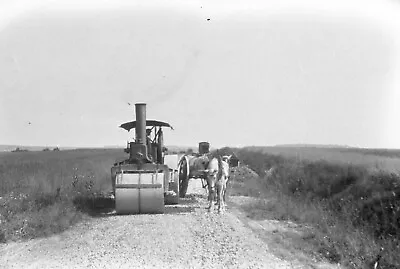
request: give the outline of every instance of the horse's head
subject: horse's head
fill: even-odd
[[[223,157],[222,155],[222,160],[228,163],[229,163],[230,159],[232,156],[233,155],[224,155]]]

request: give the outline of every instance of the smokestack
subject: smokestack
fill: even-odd
[[[210,144],[207,142],[200,142],[199,144],[199,148],[198,149],[200,155],[209,153]]]
[[[144,103],[137,103],[135,104],[136,116],[136,129],[135,127],[136,135],[136,143],[142,144],[146,145],[146,104]]]

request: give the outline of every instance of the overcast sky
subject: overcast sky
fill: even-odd
[[[167,144],[196,146],[199,141],[208,141],[214,146],[274,145],[295,143],[336,144],[365,147],[400,148],[400,1],[343,1],[259,1],[170,1],[166,3],[154,1],[32,1],[2,1],[0,6],[0,144],[79,146],[124,145],[134,134],[117,127],[123,122],[134,120],[134,108],[126,103],[146,102],[148,118],[169,122],[176,130],[165,132]]]

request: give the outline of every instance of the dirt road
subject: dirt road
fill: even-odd
[[[189,185],[189,198],[185,198],[180,205],[168,206],[164,215],[139,215],[119,216],[111,214],[96,218],[76,226],[61,234],[47,238],[37,239],[26,242],[12,243],[0,246],[0,268],[6,268],[307,268],[300,265],[295,265],[281,260],[271,254],[267,246],[260,238],[241,222],[235,213],[234,208],[228,208],[226,214],[220,215],[216,212],[208,213],[205,208],[206,200],[201,195],[204,191],[197,182],[192,180]]]

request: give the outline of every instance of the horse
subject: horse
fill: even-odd
[[[218,212],[222,214],[225,209],[225,201],[224,197],[226,189],[226,183],[228,179],[229,175],[229,166],[227,162],[223,161],[221,156],[212,158],[208,165],[206,170],[205,170],[208,188],[208,196],[209,206],[206,208],[210,211],[212,210],[214,203],[213,203],[216,193],[217,195]]]

